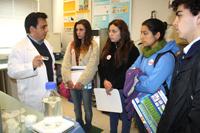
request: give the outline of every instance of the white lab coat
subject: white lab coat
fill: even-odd
[[[48,93],[45,89],[45,83],[49,81],[48,80],[45,63],[40,67],[39,67],[35,70],[33,70],[32,59],[37,55],[39,55],[39,53],[32,43],[29,39],[30,38],[26,37],[15,45],[10,55],[9,54],[8,67],[8,75],[12,78],[16,79],[17,80],[18,94],[18,98],[24,103],[32,107],[37,110],[42,111],[44,111],[42,100],[43,97],[48,95]],[[44,42],[50,52],[51,55],[53,60],[53,69],[54,67],[55,60],[54,58],[52,48],[49,43],[45,40]]]

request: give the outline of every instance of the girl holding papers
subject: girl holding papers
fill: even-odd
[[[73,34],[74,40],[68,44],[65,54],[62,66],[62,75],[65,86],[69,88],[72,98],[74,104],[74,108],[76,119],[85,130],[87,132],[91,129],[92,125],[92,87],[91,82],[98,68],[99,52],[97,43],[93,40],[91,27],[90,23],[87,20],[83,19],[75,23],[74,30],[74,36]],[[84,109],[85,113],[85,122],[86,124],[84,126],[84,122],[82,118],[82,112],[81,108],[82,100],[83,100]]]
[[[101,54],[99,69],[99,73],[101,81],[101,85],[106,89],[107,94],[111,94],[109,92],[114,88],[119,90],[122,102],[122,103],[123,109],[124,107],[124,96],[122,95],[122,91],[124,84],[126,71],[136,59],[139,55],[139,51],[138,50],[131,39],[130,38],[130,32],[129,32],[127,24],[122,20],[118,19],[111,21],[108,27],[108,34],[109,36]],[[110,131],[111,133],[115,133],[119,132],[117,130],[118,122],[121,116],[122,122],[122,133],[128,133],[130,132],[131,120],[128,120],[128,117],[125,108],[122,113],[118,113],[110,112]]]

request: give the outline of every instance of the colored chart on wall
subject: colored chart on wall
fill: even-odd
[[[114,19],[123,19],[129,26],[130,29],[131,19],[131,0],[94,0],[92,4],[92,25],[93,29],[98,29],[107,28],[109,23],[110,22]]]
[[[75,23],[76,15],[76,2],[74,1],[64,1],[64,8],[63,6],[64,10],[64,27],[67,28],[72,28]]]
[[[64,8],[63,6],[64,14],[64,28],[67,29],[68,29],[68,31],[72,30],[75,23],[77,21],[81,19],[88,19],[90,22],[91,18],[91,13],[90,4],[90,0],[64,0]]]

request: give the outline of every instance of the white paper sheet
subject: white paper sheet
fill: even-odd
[[[120,95],[118,90],[117,89],[113,89],[111,92],[111,95],[107,95],[105,88],[94,88],[94,92],[96,100],[97,108],[97,109],[103,111],[112,112],[121,113],[122,111],[122,105]]]

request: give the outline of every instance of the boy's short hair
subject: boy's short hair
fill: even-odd
[[[200,0],[174,0],[172,3],[172,7],[174,11],[177,11],[178,6],[180,5],[184,5],[185,8],[190,10],[193,15],[196,16],[200,11]]]

